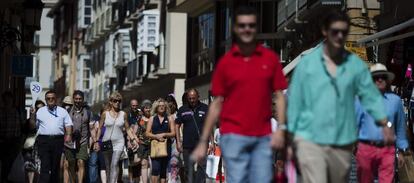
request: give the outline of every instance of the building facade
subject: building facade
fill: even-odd
[[[37,48],[34,54],[33,70],[33,74],[31,78],[26,78],[25,84],[26,92],[26,98],[25,103],[27,111],[28,111],[33,102],[30,90],[30,82],[34,81],[38,81],[42,85],[43,91],[38,98],[44,102],[44,96],[45,92],[53,88],[54,77],[54,69],[52,60],[53,54],[52,50],[53,26],[53,19],[47,17],[47,14],[55,4],[57,0],[43,0],[44,6],[41,17],[41,30],[36,32],[34,39],[34,44]]]
[[[0,33],[1,31],[0,40],[0,93],[3,94],[4,92],[9,91],[13,93],[14,97],[13,99],[17,107],[24,107],[26,94],[25,87],[25,77],[33,77],[33,66],[32,68],[33,60],[31,54],[35,53],[37,48],[34,44],[35,32],[43,28],[40,22],[44,4],[39,0],[34,0],[30,1],[26,0],[16,0],[12,1],[1,1],[0,4]],[[26,56],[26,59],[22,60],[16,59],[21,56]]]

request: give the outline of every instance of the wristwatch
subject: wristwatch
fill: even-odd
[[[392,128],[390,127],[394,127],[393,126],[392,122],[388,121],[385,125],[385,127]]]
[[[287,130],[287,125],[285,124],[279,124],[277,127],[277,129],[284,131]]]

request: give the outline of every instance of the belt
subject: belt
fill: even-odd
[[[40,135],[39,133],[38,137],[42,138],[53,139],[60,139],[64,137],[64,135]]]
[[[360,143],[366,144],[378,147],[385,147],[385,145],[384,141],[377,141],[363,140],[359,140]]]

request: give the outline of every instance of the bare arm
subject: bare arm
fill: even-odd
[[[276,104],[277,115],[273,117],[278,121],[279,124],[285,124],[286,120],[285,116],[286,108],[286,102],[285,97],[282,91],[280,90],[279,90],[275,92],[275,98],[274,100]]]
[[[177,143],[182,143],[181,140],[181,134],[180,127],[181,129],[181,124],[176,123],[175,125],[176,139]]]
[[[106,118],[106,114],[104,111],[101,115],[99,123],[99,129],[98,127],[96,136],[98,139],[101,135],[101,131],[104,124],[105,118]]]
[[[217,96],[210,105],[209,110],[205,123],[202,134],[200,139],[200,143],[207,144],[208,141],[211,136],[212,131],[215,125],[218,120],[221,111],[222,105],[222,101],[223,103],[224,98],[220,96]]]
[[[127,136],[128,136],[130,140],[134,141],[135,139],[136,143],[138,143],[138,139],[134,132],[133,131],[132,127],[129,126],[127,115],[124,115],[124,126],[126,130]]]
[[[175,122],[172,116],[170,116],[168,117],[170,132],[166,133],[163,134],[164,137],[168,138],[172,138],[176,137],[176,127],[175,129],[176,125]]]
[[[160,140],[159,136],[157,136],[158,134],[157,135],[152,133],[152,129],[151,129],[153,122],[153,118],[155,117],[151,116],[149,119],[147,126],[146,133],[145,132],[146,137],[154,140]]]
[[[34,109],[32,107],[30,110],[29,126],[30,129],[35,129],[36,127],[36,113]]]

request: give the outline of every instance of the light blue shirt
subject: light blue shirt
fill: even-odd
[[[65,129],[65,127],[72,126],[73,126],[72,120],[71,119],[67,111],[63,108],[58,106],[52,110],[51,110],[46,106],[44,106],[37,111],[36,116],[37,121],[36,123],[38,130],[38,134],[41,135],[64,135]]]
[[[406,134],[406,119],[405,114],[403,109],[403,105],[400,97],[392,93],[385,93],[383,99],[384,104],[386,109],[388,120],[393,123],[395,129],[396,139],[396,147],[400,149],[404,149],[408,148],[408,142]],[[383,134],[382,127],[378,126],[375,122],[371,115],[368,114],[361,104],[359,100],[356,100],[355,105],[356,106],[357,122],[359,130],[359,140],[379,141],[383,141]]]
[[[355,97],[358,96],[366,109],[373,116],[375,120],[382,120],[386,118],[386,114],[384,108],[381,94],[373,82],[372,77],[367,65],[357,56],[347,51],[343,56],[342,64],[337,65],[336,76],[332,77],[327,70],[323,56],[323,44],[320,44],[311,52],[303,56],[296,67],[290,83],[288,94],[288,108],[287,112],[288,126],[288,130],[295,135],[314,143],[325,145],[347,145],[357,141],[357,128],[355,114]]]

